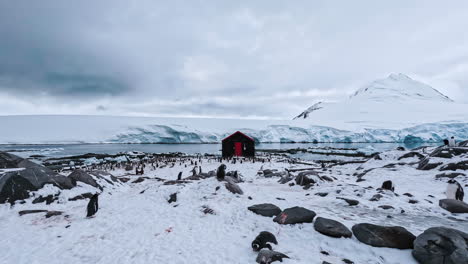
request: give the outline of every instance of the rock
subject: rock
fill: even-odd
[[[51,218],[49,217],[55,216],[62,215],[63,212],[59,211],[48,211],[45,216],[47,218]]]
[[[380,194],[376,194],[369,200],[372,201],[379,201],[383,196]]]
[[[389,227],[365,223],[361,224],[353,225],[352,229],[354,236],[361,242],[374,247],[384,247],[402,249],[409,249],[413,248],[413,242],[416,237],[411,233],[403,227],[395,226]]]
[[[98,188],[100,187],[96,181],[91,175],[84,171],[80,169],[77,169],[73,171],[68,177],[74,180],[75,181],[83,182],[84,183],[92,186]]]
[[[414,196],[410,193],[404,193],[403,195],[407,196],[408,197],[412,197]]]
[[[426,158],[422,160],[421,160],[418,165],[417,169],[420,170],[430,170],[434,169],[443,164],[444,163],[440,162],[430,163],[430,158]]]
[[[32,202],[34,204],[45,202],[46,202],[47,206],[48,205],[57,200],[58,200],[58,198],[59,194],[55,195],[51,195],[53,194],[46,196],[40,196],[34,199]]]
[[[257,214],[268,217],[276,216],[280,214],[281,213],[281,209],[277,206],[273,204],[269,203],[266,203],[262,204],[258,204],[248,207],[248,211],[249,210]]]
[[[273,219],[273,221],[278,223],[281,224],[289,224],[308,223],[312,223],[314,218],[316,215],[316,213],[312,211],[305,208],[296,206],[291,208],[286,209]]]
[[[226,181],[227,181],[225,185],[226,189],[230,191],[230,192],[234,194],[238,194],[242,195],[243,193],[243,192],[239,185],[238,185],[234,182],[229,180],[230,177],[225,177]]]
[[[18,200],[22,200],[30,197],[30,191],[36,191],[41,188],[46,184],[51,184],[61,189],[70,189],[75,186],[70,178],[59,174],[53,171],[48,168],[17,156],[15,155],[0,151],[0,168],[15,168],[19,170],[2,173],[0,179],[0,203],[8,202],[13,203]]]
[[[359,201],[351,199],[339,197],[336,198],[339,199],[343,200],[347,202],[349,206],[355,206],[359,204]]]
[[[304,171],[299,173],[295,180],[296,184],[300,185],[301,186],[312,185],[316,183],[313,179],[308,176],[318,176],[318,173],[314,171]]]
[[[72,198],[67,199],[70,201],[73,201],[85,199],[89,199],[95,194],[91,193],[84,193],[79,195],[78,195]]]
[[[315,195],[319,196],[324,197],[328,195],[328,193],[324,192],[318,192],[320,193],[315,193]]]
[[[383,209],[386,210],[390,209],[394,209],[395,208],[389,205],[380,205],[382,206],[378,206],[378,207]]]
[[[170,196],[169,201],[168,199],[168,203],[176,202],[177,200],[177,193],[172,193]]]
[[[319,217],[315,220],[314,225],[314,229],[320,233],[327,236],[338,238],[344,237],[349,239],[352,235],[351,231],[345,226],[339,222],[331,219],[321,218],[323,217]]]
[[[468,170],[468,160],[466,160],[456,163],[450,163],[445,165],[440,168],[440,171],[453,170],[451,171],[460,170]]]
[[[18,212],[20,216],[27,215],[25,214],[30,214],[39,213],[48,212],[48,210],[23,210]]]
[[[321,176],[322,179],[326,181],[333,182],[333,179],[327,176]]]
[[[434,227],[428,229],[418,236],[414,242],[414,249],[412,252],[413,257],[421,264],[455,264],[468,263],[468,234],[458,230],[444,227]]]
[[[398,160],[400,160],[408,158],[416,157],[421,160],[425,158],[425,156],[417,152],[410,152],[408,153],[407,153],[398,158]]]
[[[145,177],[138,177],[137,179],[132,182],[133,183],[140,183],[144,181],[144,180],[148,178]]]
[[[468,204],[462,201],[457,200],[453,199],[441,199],[443,200],[439,200],[439,206],[444,209],[452,213],[468,213]]]
[[[459,176],[465,176],[465,174],[463,173],[440,173],[442,174],[438,174],[434,177],[437,179],[446,178],[453,179]]]
[[[419,203],[418,202],[418,200],[410,199],[408,202],[408,203],[413,204]]]
[[[442,147],[443,148],[438,148],[435,150],[430,154],[428,155],[431,157],[443,158],[450,159],[454,157],[462,155],[468,153],[468,148],[455,148],[457,147],[452,148],[448,148]]]

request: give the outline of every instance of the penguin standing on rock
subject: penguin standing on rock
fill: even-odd
[[[91,217],[97,213],[98,209],[98,194],[96,193],[91,197],[89,202],[87,206],[87,217]]]
[[[217,178],[220,182],[221,181],[225,179],[226,171],[225,173],[226,167],[226,165],[222,164],[218,167],[217,172]]]
[[[251,245],[253,250],[255,251],[259,251],[264,248],[268,248],[268,249],[272,250],[272,248],[270,244],[268,243],[272,243],[276,245],[278,244],[278,243],[275,236],[271,233],[266,231],[262,231],[253,241]]]
[[[448,199],[453,199],[461,201],[463,201],[464,196],[464,192],[463,188],[460,183],[453,179],[452,179],[448,181],[448,185],[447,187],[446,194]]]

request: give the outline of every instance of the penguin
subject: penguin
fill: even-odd
[[[283,258],[289,258],[288,256],[282,253],[266,249],[262,249],[259,253],[256,259],[256,262],[260,264],[270,264],[273,262],[278,261],[282,262]]]
[[[268,243],[272,243],[276,245],[278,244],[278,243],[275,236],[271,233],[266,231],[261,231],[257,237],[252,241],[251,245],[253,250],[255,251],[259,251],[264,248],[268,248],[268,249],[272,250],[272,248],[270,244]]]
[[[96,214],[99,208],[98,207],[98,194],[96,193],[91,197],[89,202],[87,206],[87,217],[91,217]]]
[[[180,181],[182,178],[182,172],[179,172],[177,179],[178,180]]]
[[[464,196],[464,192],[463,188],[460,183],[453,179],[450,179],[448,182],[446,193],[448,199],[453,199],[461,201],[463,201]]]
[[[226,172],[225,173],[226,167],[226,165],[222,164],[218,167],[217,172],[217,179],[220,181],[224,180]]]
[[[392,191],[393,193],[394,189],[394,186],[391,180],[386,180],[388,181],[383,182],[381,189],[388,190]]]

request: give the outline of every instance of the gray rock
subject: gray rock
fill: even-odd
[[[437,174],[435,177],[436,179],[445,178],[453,179],[459,176],[465,176],[465,174],[461,173],[440,173],[442,174]]]
[[[281,213],[281,209],[277,206],[273,204],[269,203],[266,203],[262,204],[258,204],[248,207],[248,211],[249,210],[257,214],[268,217],[276,216],[280,214]]]
[[[422,160],[421,160],[418,165],[417,169],[420,170],[430,170],[434,169],[443,164],[442,162],[436,162],[432,163],[430,162],[430,158],[426,158]]]
[[[389,226],[382,226],[365,223],[361,224],[353,225],[352,229],[354,236],[361,242],[374,247],[384,247],[402,249],[409,249],[413,248],[413,242],[416,237],[411,233],[403,227],[395,226],[387,227]]]
[[[15,168],[21,169],[23,170],[12,171],[1,174],[0,179],[0,203],[8,202],[12,203],[18,200],[29,198],[31,191],[35,191],[41,188],[46,184],[51,184],[61,189],[70,189],[75,186],[70,178],[59,174],[43,166],[9,153],[4,152],[0,152],[0,167]]]
[[[337,221],[320,217],[319,217],[315,220],[314,225],[314,229],[320,233],[327,236],[338,238],[344,237],[349,239],[352,235],[351,231],[345,226],[341,223]]]
[[[278,223],[281,224],[289,224],[308,223],[312,223],[314,218],[316,215],[316,213],[312,211],[305,208],[296,206],[291,208],[286,209],[273,219],[273,221]]]
[[[243,192],[239,185],[238,185],[233,181],[228,178],[232,178],[230,177],[226,177],[225,180],[227,181],[225,185],[226,189],[230,191],[231,193],[238,194],[242,195],[243,193]]]
[[[400,160],[408,158],[416,157],[421,160],[425,158],[425,156],[417,152],[410,152],[408,153],[407,153],[398,158],[398,160]]]
[[[439,201],[439,206],[444,209],[452,213],[468,213],[468,204],[462,201],[457,200],[453,199],[443,199]]]
[[[91,175],[84,171],[80,169],[77,169],[73,171],[68,177],[78,182],[79,181],[97,188],[101,187]]]
[[[355,206],[359,204],[359,201],[351,199],[341,197],[337,197],[336,199],[340,199],[345,201],[347,202],[349,206]]]
[[[440,172],[441,171],[453,170],[451,171],[459,170],[468,170],[468,160],[464,160],[457,163],[450,163],[445,165],[440,168]]]
[[[418,236],[414,242],[414,249],[412,252],[413,257],[421,264],[457,264],[468,263],[468,234],[454,229],[442,227],[434,227],[428,229]]]

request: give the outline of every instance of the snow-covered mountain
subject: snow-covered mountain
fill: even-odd
[[[335,127],[346,128],[355,127],[370,128],[401,128],[426,123],[431,123],[445,121],[459,121],[466,122],[468,119],[468,105],[455,102],[451,99],[430,86],[415,80],[403,74],[392,74],[384,79],[377,80],[358,90],[348,98],[342,101],[336,102],[319,102],[314,104],[299,115],[293,119],[298,120],[304,120],[318,124]]]

